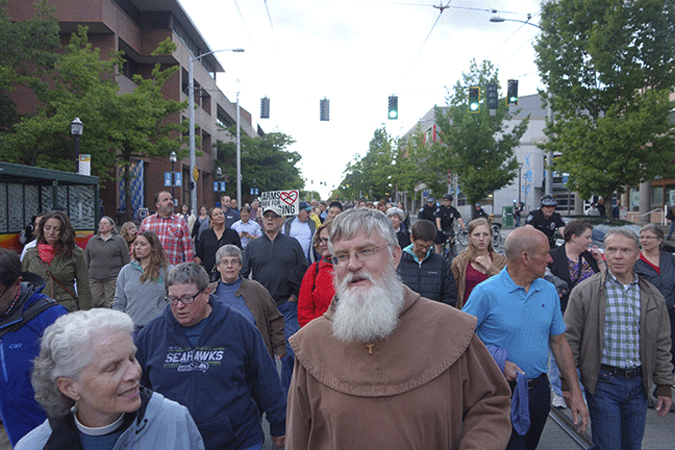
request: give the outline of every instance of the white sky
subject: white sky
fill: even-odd
[[[308,189],[319,191],[324,199],[341,182],[346,165],[356,154],[365,155],[376,128],[386,123],[387,131],[395,137],[403,135],[434,105],[445,106],[446,87],[451,88],[469,68],[471,59],[492,61],[499,71],[500,96],[505,96],[507,79],[519,79],[519,96],[534,94],[542,87],[534,61],[533,39],[540,31],[535,27],[514,22],[490,23],[493,8],[504,18],[525,21],[529,12],[535,25],[539,22],[540,2],[532,0],[452,0],[429,36],[430,30],[439,16],[439,10],[431,5],[448,4],[447,0],[237,0],[179,0],[212,50],[244,48],[246,53],[223,52],[216,55],[227,73],[218,75],[218,86],[234,102],[236,81],[241,83],[240,103],[266,132],[279,131],[292,136],[297,142],[288,148],[303,155],[300,165]],[[399,120],[387,120],[388,95],[399,95]],[[330,99],[330,122],[319,121],[319,99]],[[270,119],[260,119],[260,97],[270,97]],[[327,186],[319,185],[319,181],[326,181]]]

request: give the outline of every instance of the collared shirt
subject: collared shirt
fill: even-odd
[[[508,359],[524,371],[528,380],[547,372],[549,340],[550,336],[563,334],[566,328],[563,320],[558,294],[553,284],[541,278],[535,280],[531,283],[527,292],[513,281],[505,266],[500,273],[477,285],[462,310],[478,318],[475,332],[485,345],[493,345],[508,351]]]
[[[640,291],[637,276],[633,274],[634,278],[630,284],[625,285],[618,281],[615,276],[608,272],[605,284],[606,300],[606,312],[604,332],[604,345],[602,351],[602,364],[627,369],[641,366],[640,351]]]
[[[259,224],[253,220],[249,219],[249,221],[245,223],[241,220],[236,221],[231,228],[241,235],[242,232],[246,232],[251,235],[259,237],[262,236],[262,232],[261,228]],[[248,244],[252,239],[245,236],[241,238],[242,249],[245,249]]]
[[[185,262],[192,262],[194,259],[194,247],[186,221],[182,218],[172,213],[169,217],[163,217],[157,214],[154,214],[144,219],[139,229],[139,233],[143,231],[152,231],[156,233],[167,255],[170,264],[175,265]]]

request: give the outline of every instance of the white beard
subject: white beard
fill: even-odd
[[[362,342],[366,343],[387,337],[397,327],[399,315],[404,305],[404,290],[402,282],[391,266],[379,281],[374,281],[370,273],[363,271],[356,273],[349,272],[341,282],[335,279],[336,293],[338,300],[331,324],[333,335],[338,339],[344,342]],[[356,276],[370,280],[374,284],[370,287],[349,287],[350,281]]]

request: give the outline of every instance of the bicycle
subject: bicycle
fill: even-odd
[[[454,235],[450,232],[446,231],[438,231],[443,234],[446,238],[442,246],[442,256],[447,260],[448,264],[452,264],[453,259],[457,256],[456,240]]]
[[[493,237],[493,247],[496,252],[500,247],[502,242],[501,229],[501,224],[497,223],[494,223],[491,225]]]
[[[464,247],[468,246],[468,231],[465,227],[465,229],[460,229],[456,234],[456,238],[458,243]]]

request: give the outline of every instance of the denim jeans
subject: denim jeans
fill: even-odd
[[[300,329],[297,316],[297,302],[288,302],[288,301],[278,306],[278,310],[284,315],[284,332],[286,343],[286,354],[281,360],[281,381],[284,392],[287,396],[293,371],[295,356],[293,351],[288,341],[290,337]]]
[[[639,450],[644,435],[648,401],[646,396],[641,377],[628,378],[612,374],[601,369],[598,376],[598,381],[595,394],[586,393],[592,428],[592,438],[597,450]]]
[[[539,443],[540,438],[546,423],[551,406],[550,386],[548,378],[544,374],[538,385],[529,390],[529,400],[530,428],[524,436],[520,436],[513,428],[511,437],[505,450],[535,450]]]

